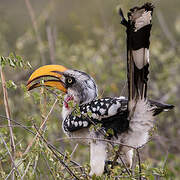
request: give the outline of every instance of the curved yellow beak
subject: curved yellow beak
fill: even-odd
[[[26,86],[27,86],[28,91],[33,89],[37,87],[43,86],[47,86],[54,87],[64,92],[67,92],[67,90],[64,85],[63,81],[61,80],[61,76],[62,78],[64,72],[68,69],[63,66],[59,65],[46,65],[39,68],[32,73],[28,81]],[[34,84],[31,83],[41,78],[43,78],[44,77],[51,77],[56,78],[51,80],[46,80],[42,83],[38,82]]]

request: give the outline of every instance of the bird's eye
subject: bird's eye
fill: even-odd
[[[72,84],[73,80],[73,79],[69,77],[67,80],[68,84]]]

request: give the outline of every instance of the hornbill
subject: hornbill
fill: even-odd
[[[138,101],[133,115],[130,122],[128,118],[129,111],[128,110],[128,100],[124,97],[109,97],[98,99],[98,88],[93,78],[84,72],[77,70],[68,69],[60,65],[45,65],[33,72],[28,81],[27,85],[28,91],[41,86],[48,86],[57,88],[65,93],[62,111],[62,127],[67,136],[72,137],[81,137],[80,142],[84,142],[90,144],[90,162],[91,170],[90,175],[95,174],[99,176],[103,173],[106,159],[107,157],[107,142],[96,139],[107,139],[135,147],[139,147],[145,144],[148,140],[149,132],[153,126],[154,117],[163,111],[166,111],[173,108],[174,106],[150,100],[142,101]],[[133,152],[131,148],[124,146],[121,149],[129,168],[132,164],[132,158]],[[100,125],[98,130],[89,127],[92,125],[96,125]],[[45,77],[49,79],[42,82],[40,80]],[[73,107],[68,104],[69,101],[73,101]],[[109,133],[109,129],[113,130],[113,133]]]

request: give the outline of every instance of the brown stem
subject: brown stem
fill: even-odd
[[[142,172],[141,165],[141,161],[139,151],[137,147],[136,151],[138,159],[139,167],[139,180],[143,179],[142,178],[141,174]]]
[[[79,179],[73,172],[69,167],[69,166],[64,163],[63,161],[57,154],[51,146],[49,146],[49,144],[39,131],[35,124],[34,125],[34,126],[36,130],[39,137],[41,137],[41,138],[43,141],[51,151],[54,155],[65,168],[71,176],[73,176],[76,180],[80,180]]]
[[[43,130],[42,129],[47,121],[48,119],[48,118],[52,112],[54,108],[56,103],[57,103],[58,99],[56,99],[49,112],[44,120],[41,125],[39,130]],[[31,147],[38,136],[38,134],[37,132],[33,139],[29,144],[24,153],[23,152],[24,155],[28,153]]]
[[[53,35],[52,28],[48,23],[46,29],[46,30],[48,42],[49,49],[50,59],[51,63],[54,64],[55,62],[55,49],[54,44],[55,46]]]
[[[28,128],[26,128],[28,127],[12,119],[9,119],[5,116],[0,115],[1,118],[6,119],[7,119],[13,123],[19,126],[20,127],[21,127],[25,130],[33,135],[34,135],[38,134],[34,132]],[[48,145],[51,146],[52,149],[61,155],[64,156],[64,154],[51,144],[48,142]],[[76,162],[72,160],[70,160],[71,163],[79,168],[81,168],[79,169],[83,172],[82,166]],[[2,157],[0,160],[1,162]],[[67,156],[66,158],[68,158]]]
[[[39,33],[38,28],[37,22],[36,20],[34,11],[29,0],[25,0],[25,3],[27,7],[32,23],[35,33],[37,41],[39,46],[39,50],[41,58],[41,62],[42,60],[41,64],[45,64],[46,61],[43,48],[43,43]]]
[[[10,110],[8,100],[8,95],[6,87],[5,77],[3,72],[2,67],[0,67],[1,75],[2,86],[3,90],[4,99],[4,103],[7,119],[8,117],[8,123],[10,134],[11,149],[12,151],[12,162],[13,160],[14,162],[15,156],[15,144],[13,132],[11,122],[9,119],[11,118],[10,114]],[[14,179],[14,174],[13,172],[11,178]],[[13,161],[12,163],[12,166],[14,166]]]

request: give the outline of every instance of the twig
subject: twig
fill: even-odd
[[[119,154],[119,157],[126,170],[126,171],[130,177],[131,173],[128,168],[126,164],[123,160]]]
[[[78,144],[76,144],[70,156],[71,157],[72,157],[78,146]]]
[[[118,143],[114,141],[103,139],[101,139],[101,141],[104,140],[106,142],[110,143],[110,144],[114,150],[114,144],[119,144],[119,148],[120,150],[120,146],[123,146],[121,145],[129,147],[131,146],[123,144],[122,143]],[[129,175],[131,174],[122,158],[121,158],[119,150],[118,151],[115,157],[117,159],[113,159],[116,161],[118,158],[119,157],[126,170]],[[97,131],[103,135],[103,136],[107,136],[106,135],[102,129],[101,129]],[[94,125],[97,125],[89,118],[88,118],[90,122]],[[92,138],[94,140],[99,139],[101,138]],[[113,164],[112,167],[113,167],[115,163],[113,160]],[[133,146],[132,148],[134,148]]]
[[[34,135],[36,135],[36,133],[35,133],[31,130],[28,128],[27,127],[29,126],[24,126],[24,125],[12,119],[5,117],[7,116],[0,115],[1,118],[7,119],[7,120],[12,122],[20,127],[21,127],[27,131]]]
[[[8,180],[11,174],[14,172],[15,168],[15,167],[13,167],[10,172],[6,177],[5,180]],[[17,162],[17,166],[16,167],[19,167],[23,162],[24,161],[20,160]]]
[[[66,159],[66,156],[67,152],[65,151],[63,158],[63,163]]]
[[[132,166],[131,169],[131,173],[133,177],[135,173],[135,169],[137,160],[137,155],[135,154],[134,153]]]
[[[21,175],[16,166],[12,155],[9,150],[7,145],[4,139],[0,133],[0,138],[1,138],[5,147],[6,148],[9,155],[11,159],[12,165],[13,163],[13,168],[15,168],[17,172],[21,179],[22,179]],[[14,175],[13,176],[14,178]]]
[[[39,46],[39,50],[42,62],[40,63],[45,64],[46,61],[43,49],[43,44],[42,40],[38,31],[38,27],[37,22],[36,20],[34,11],[29,0],[25,0],[25,3],[27,7],[32,23],[35,33],[37,41]]]
[[[55,50],[54,43],[55,45],[54,40],[52,32],[52,29],[48,22],[47,21],[47,25],[46,30],[48,42],[49,48],[50,60],[53,65],[55,62]]]
[[[5,152],[5,154],[4,152],[2,157],[0,157],[0,161],[1,161],[5,158],[8,153],[8,151]],[[21,139],[15,146],[19,145],[22,141],[24,139]]]
[[[65,168],[69,173],[69,174],[78,180],[80,179],[78,178],[77,177],[71,170],[63,161],[54,151],[54,149],[50,146],[49,145],[49,144],[39,131],[35,124],[34,125],[34,126],[37,132],[38,136],[40,136],[43,141],[55,156],[59,161]]]
[[[1,66],[0,65],[1,77],[2,85],[4,97],[4,104],[7,118],[10,119],[10,110],[8,100],[8,95],[6,87],[5,77]],[[10,139],[12,154],[12,161],[14,161],[15,157],[15,144],[13,132],[11,125],[11,121],[8,120],[8,124],[10,133]],[[14,179],[14,172],[12,175],[12,180]]]
[[[37,164],[39,157],[38,159],[38,154],[35,158],[35,162],[33,168],[32,174],[35,174],[36,170]]]
[[[54,108],[56,103],[57,103],[58,99],[56,99],[49,112],[43,122],[40,127],[40,131],[42,129],[46,122],[47,122],[48,118],[52,112]],[[24,153],[22,154],[27,154],[29,151],[31,147],[36,139],[38,135],[38,132],[33,139],[29,144]]]
[[[7,118],[6,116],[0,115],[1,118],[8,119],[12,122],[18,125],[30,133],[34,135],[36,135],[36,133],[35,133],[31,130],[25,126],[18,122],[12,119]],[[57,148],[52,145],[53,144],[48,143],[49,145],[49,147],[50,145],[52,149],[53,149],[61,155],[64,156],[64,154],[57,149]],[[80,165],[76,162],[72,160],[70,160],[71,163],[77,166],[82,170],[80,171],[83,171],[81,165]]]
[[[48,167],[49,171],[52,176],[54,180],[56,179],[51,169],[51,167],[50,167],[48,162],[45,156],[44,152],[42,152],[42,155],[44,156],[42,156],[45,162],[47,167]]]
[[[63,156],[65,155],[61,152],[51,144],[48,142],[47,141],[48,145],[48,146],[52,147],[51,148],[62,156]],[[72,160],[70,160],[71,163],[79,167],[83,173],[82,166],[80,165],[76,162]],[[66,155],[66,160],[68,158]]]
[[[22,177],[22,180],[24,178],[28,170],[31,163],[31,162],[30,160],[26,168]]]
[[[122,146],[123,145],[119,145],[119,147],[118,151],[117,151],[113,161],[112,168],[114,167],[115,163],[119,157],[121,161],[125,168],[127,173],[129,174],[127,175],[131,175],[131,173],[128,168],[126,164],[121,157],[120,153]]]
[[[162,169],[164,169],[168,158],[169,152],[169,147],[166,153],[165,159],[162,166]]]
[[[120,93],[120,97],[121,96],[124,94],[127,84],[127,80],[126,80],[122,89]]]
[[[169,42],[170,42],[172,47],[175,48],[177,44],[177,42],[173,36],[173,34],[171,33],[167,24],[161,11],[159,10],[157,11],[156,12],[157,18],[161,27],[161,28]]]
[[[140,157],[139,150],[140,149],[136,148],[137,158],[138,156],[139,169],[139,180],[143,179],[142,178],[141,174],[142,172],[141,165],[141,161]]]
[[[102,141],[106,142],[120,145],[135,149],[137,148],[135,147],[121,143],[111,140],[99,138],[84,137],[66,137],[64,138],[60,138],[56,140],[60,141],[64,140],[79,139],[84,139],[95,140]]]
[[[119,156],[119,154],[122,148],[122,145],[119,145],[119,148],[115,155],[115,156],[112,163],[112,168],[113,168]]]
[[[0,125],[0,128],[11,127],[22,127],[19,125],[10,125],[12,126],[6,125]],[[31,126],[25,126],[28,127],[33,127]]]
[[[95,140],[107,142],[111,144],[112,146],[113,147],[114,147],[113,144],[117,144],[123,146],[124,146],[135,149],[137,148],[135,147],[121,143],[114,141],[106,139],[96,138],[92,138],[88,137],[90,138],[86,137],[65,137],[67,138],[63,138],[57,139],[61,141],[61,140],[74,139],[84,139]],[[118,156],[123,164],[128,174],[131,175],[131,174],[123,160],[120,156],[120,154],[118,154]]]

